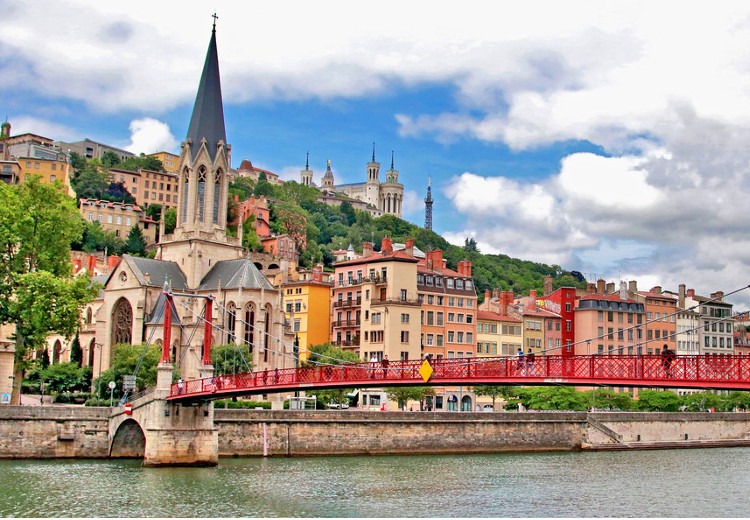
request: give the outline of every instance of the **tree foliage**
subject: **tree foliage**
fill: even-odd
[[[67,392],[88,391],[91,380],[91,367],[81,367],[75,362],[68,363],[59,363],[50,365],[39,373],[39,377],[44,383],[46,391],[60,393]]]
[[[140,227],[136,224],[131,227],[131,228],[125,243],[124,251],[132,255],[142,257],[146,256],[146,240]]]
[[[113,353],[110,368],[102,372],[100,376],[93,381],[93,386],[99,397],[105,398],[109,396],[108,382],[115,382],[114,396],[118,398],[123,394],[122,385],[124,375],[132,375],[140,363],[140,367],[136,375],[136,391],[141,391],[147,388],[155,386],[157,374],[157,366],[161,358],[161,351],[158,345],[139,344],[141,345],[120,344],[113,346]]]
[[[210,354],[215,375],[225,375],[249,372],[253,370],[252,357],[247,344],[223,344],[212,347]]]

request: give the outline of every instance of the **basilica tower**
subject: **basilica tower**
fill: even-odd
[[[226,219],[228,199],[229,171],[231,163],[231,147],[226,142],[226,138],[216,39],[216,26],[214,22],[210,41],[188,130],[186,140],[182,143],[178,174],[179,175],[177,221],[174,233],[164,237],[159,246],[158,258],[176,262],[185,273],[190,287],[196,287],[203,277],[217,261],[236,259],[242,255],[242,249],[237,238],[226,236]]]

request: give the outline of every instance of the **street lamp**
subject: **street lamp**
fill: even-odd
[[[101,369],[103,350],[103,344],[98,343],[94,343],[95,348],[98,348],[99,352],[98,372],[97,379],[98,377],[97,394],[98,399],[101,395]]]

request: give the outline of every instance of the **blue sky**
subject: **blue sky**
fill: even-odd
[[[434,229],[455,244],[473,236],[482,251],[558,265],[613,282],[636,280],[641,290],[657,285],[674,291],[681,282],[705,295],[718,290],[729,292],[747,285],[750,243],[741,210],[750,196],[750,19],[744,3],[544,1],[516,2],[381,2],[366,5],[346,1],[212,2],[102,2],[69,0],[25,2],[0,0],[0,116],[7,115],[15,133],[33,132],[64,141],[88,138],[140,152],[176,151],[185,135],[211,30],[211,13],[218,12],[217,35],[228,138],[233,148],[233,166],[243,159],[297,181],[307,151],[318,182],[330,158],[337,183],[363,182],[374,142],[382,173],[390,164],[392,150],[406,192],[404,218],[423,226],[427,177],[432,179]],[[750,298],[745,290],[732,298],[739,307],[747,308]]]

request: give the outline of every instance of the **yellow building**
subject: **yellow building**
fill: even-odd
[[[149,154],[148,157],[152,157],[157,159],[161,161],[163,165],[164,171],[171,173],[177,173],[178,170],[179,156],[165,151],[161,151],[153,154]]]
[[[283,283],[282,300],[286,318],[299,342],[300,354],[300,359],[305,361],[308,357],[308,349],[312,346],[324,344],[330,341],[330,308],[331,290],[333,282],[329,280],[329,275],[322,272],[322,266],[316,266],[311,272],[301,272],[299,280]]]
[[[51,183],[55,181],[59,181],[65,186],[67,195],[76,196],[70,184],[70,175],[71,171],[70,166],[65,160],[57,160],[25,157],[17,159],[20,166],[20,176],[19,180],[22,182],[37,174],[44,183]]]

